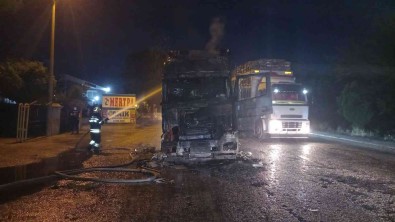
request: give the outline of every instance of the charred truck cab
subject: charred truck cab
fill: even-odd
[[[165,64],[162,82],[162,128],[163,132],[162,136],[161,147],[162,151],[170,153],[174,156],[182,157],[190,159],[235,159],[239,148],[238,139],[237,135],[232,126],[232,104],[230,92],[230,72],[228,60],[228,51],[213,55],[205,51],[191,50],[193,51],[171,51]]]

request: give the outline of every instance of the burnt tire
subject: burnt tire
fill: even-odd
[[[166,142],[162,141],[161,144],[161,152],[166,153],[172,153],[173,151],[174,143],[172,142]]]

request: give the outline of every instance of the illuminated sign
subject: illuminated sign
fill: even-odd
[[[102,107],[105,108],[125,108],[127,107],[134,108],[136,104],[136,99],[135,95],[103,95],[102,103]]]
[[[136,120],[136,113],[134,109],[128,110],[114,110],[110,109],[108,110],[104,110],[103,116],[105,117],[103,118],[109,118],[108,123],[134,123]]]

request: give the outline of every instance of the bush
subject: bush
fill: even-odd
[[[371,120],[375,114],[373,110],[369,93],[365,86],[362,86],[355,81],[354,80],[351,84],[347,84],[344,88],[341,94],[338,99],[339,109],[339,113],[348,121],[352,124],[353,128],[364,128]]]

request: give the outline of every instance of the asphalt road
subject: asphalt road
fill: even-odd
[[[316,139],[298,140],[294,139],[290,140],[278,139],[261,142],[251,138],[244,138],[240,140],[243,151],[253,153],[250,158],[190,166],[168,166],[161,168],[161,176],[167,179],[168,183],[140,185],[117,185],[61,180],[51,185],[42,187],[39,191],[15,198],[0,204],[0,221],[395,221],[395,155],[387,154]],[[140,152],[148,147],[158,145],[160,134],[160,124],[133,127],[125,125],[105,126],[103,130],[103,155],[95,156],[84,162],[84,167],[124,163],[129,161],[129,151],[134,150]],[[95,176],[105,177],[124,176],[119,174],[115,175],[103,174]]]

